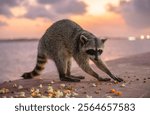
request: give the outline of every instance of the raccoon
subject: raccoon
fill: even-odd
[[[100,56],[103,52],[104,46],[106,39],[99,39],[94,35],[86,30],[84,30],[81,26],[76,23],[72,21],[67,19],[63,19],[63,20],[58,21],[51,25],[46,31],[42,37],[39,41],[38,47],[37,60],[35,68],[30,72],[25,73],[21,76],[25,79],[30,79],[39,75],[44,68],[44,66],[46,63],[48,59],[50,59],[54,61],[58,71],[60,80],[63,81],[78,82],[86,77],[82,76],[75,76],[71,75],[70,68],[71,70],[71,58],[73,57],[74,59],[82,70],[94,77],[98,80],[101,81],[109,81],[112,79],[108,78],[103,78],[91,69],[89,62],[89,60],[92,60],[98,68],[107,74],[113,79],[118,81],[119,82],[123,81],[123,79],[115,77],[110,71],[106,65],[101,59]]]

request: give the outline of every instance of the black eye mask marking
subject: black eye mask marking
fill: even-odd
[[[103,51],[99,49],[99,50],[96,51],[92,49],[88,49],[90,50],[86,50],[86,53],[90,55],[97,55],[95,54],[101,55]]]
[[[95,58],[93,59],[98,60],[98,56],[102,54],[103,51],[100,49],[98,49],[98,41],[96,37],[95,39],[95,49],[90,49],[86,50],[86,53],[89,55],[95,56]]]

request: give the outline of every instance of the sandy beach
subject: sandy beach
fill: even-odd
[[[117,98],[150,98],[150,53],[143,53],[145,54],[141,54],[109,61],[106,62],[109,67],[113,73],[119,77],[123,78],[125,82],[118,83],[113,81],[113,80],[109,82],[100,82],[83,72],[80,68],[76,68],[71,71],[75,75],[84,75],[86,78],[80,82],[75,83],[67,82],[63,82],[58,79],[58,76],[55,75],[42,75],[36,78],[32,79],[25,80],[21,79],[17,80],[4,82],[0,84],[0,97],[53,97],[72,97],[83,98],[87,97],[100,98],[112,98],[110,97]],[[108,77],[108,76],[100,71],[93,65],[92,64],[92,68],[100,75],[104,77]],[[48,76],[49,79],[45,79],[46,76]],[[53,89],[54,95],[52,92]]]

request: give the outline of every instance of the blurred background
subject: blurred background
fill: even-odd
[[[0,83],[6,80],[19,79],[22,74],[26,71],[30,71],[34,68],[36,60],[37,48],[38,41],[44,33],[47,28],[53,23],[61,19],[67,18],[73,20],[79,24],[85,29],[91,32],[97,36],[97,37],[106,36],[110,38],[105,45],[105,50],[102,57],[106,61],[137,54],[141,54],[146,52],[150,52],[150,0],[0,0]],[[57,73],[55,66],[52,61],[49,61],[44,74]],[[73,67],[77,66],[74,61]]]
[[[144,37],[150,38],[150,20],[149,22],[150,16],[150,0],[0,0],[0,38],[3,39],[8,38],[6,39],[35,38],[40,38],[44,31],[48,27],[54,22],[61,19],[68,18],[74,20],[86,29],[89,30],[99,36],[124,37],[134,36],[137,37]]]

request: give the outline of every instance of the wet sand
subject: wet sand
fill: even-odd
[[[69,97],[86,98],[84,97],[103,98],[109,97],[118,98],[150,98],[150,53],[145,53],[143,54],[137,55],[110,61],[106,62],[108,66],[113,73],[119,77],[124,79],[124,82],[118,83],[113,81],[113,80],[109,82],[99,82],[99,81],[83,72],[80,68],[77,68],[72,71],[72,74],[77,75],[81,75],[85,76],[85,79],[80,82],[75,83],[67,82],[63,82],[59,80],[55,73],[50,75],[46,74],[47,75],[42,75],[33,79],[23,80],[18,78],[18,80],[12,81],[8,81],[1,84],[0,85],[0,97],[57,97],[58,93],[62,96],[59,97]],[[108,76],[100,71],[93,65],[92,64],[92,68],[100,75],[104,77],[108,77]],[[50,93],[50,88],[52,88],[55,94]],[[45,79],[45,78],[49,78],[50,79]],[[62,92],[62,94],[59,93]],[[69,95],[66,94],[68,93]]]

